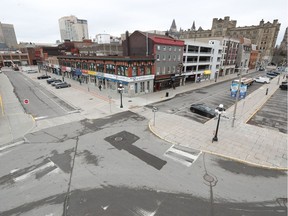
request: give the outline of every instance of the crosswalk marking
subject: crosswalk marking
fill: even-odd
[[[194,163],[202,152],[197,150],[192,149],[187,147],[175,145],[172,145],[164,154],[164,156],[168,157],[184,165],[189,167],[190,166]]]

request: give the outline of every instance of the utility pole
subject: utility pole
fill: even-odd
[[[242,76],[243,64],[241,61],[241,66],[239,78],[238,87],[236,94],[235,104],[233,113],[232,122],[232,127],[234,127],[236,115],[237,105],[239,99],[240,91]]]

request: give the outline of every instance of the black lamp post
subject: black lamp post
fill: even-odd
[[[216,141],[216,142],[218,141],[218,137],[216,136],[218,136],[218,132],[219,126],[221,115],[225,110],[223,104],[220,104],[219,107],[216,108],[215,111],[216,112],[218,113],[218,118],[216,130],[215,134],[212,140],[212,142]]]
[[[120,108],[123,108],[122,99],[122,95],[124,88],[122,84],[123,83],[120,83],[118,88],[120,95]]]

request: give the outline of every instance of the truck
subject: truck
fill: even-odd
[[[245,78],[241,78],[241,84],[243,85],[247,85],[247,87],[251,86],[253,84],[254,80],[252,78],[248,78],[244,77]],[[232,81],[232,84],[236,84],[235,83],[239,84],[239,79],[236,79]]]

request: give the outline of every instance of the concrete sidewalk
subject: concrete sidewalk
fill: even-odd
[[[287,170],[287,134],[276,131],[247,124],[246,123],[279,87],[277,84],[277,79],[273,79],[269,85],[269,94],[265,95],[266,88],[261,88],[255,91],[244,100],[238,101],[238,106],[234,128],[231,121],[221,119],[218,134],[218,142],[212,142],[216,128],[217,120],[213,119],[204,124],[193,121],[180,116],[157,112],[157,118],[154,124],[152,119],[149,124],[150,129],[155,135],[173,144],[180,145],[217,155],[227,158],[263,167],[283,170]],[[234,105],[226,111],[226,116],[233,116]]]

